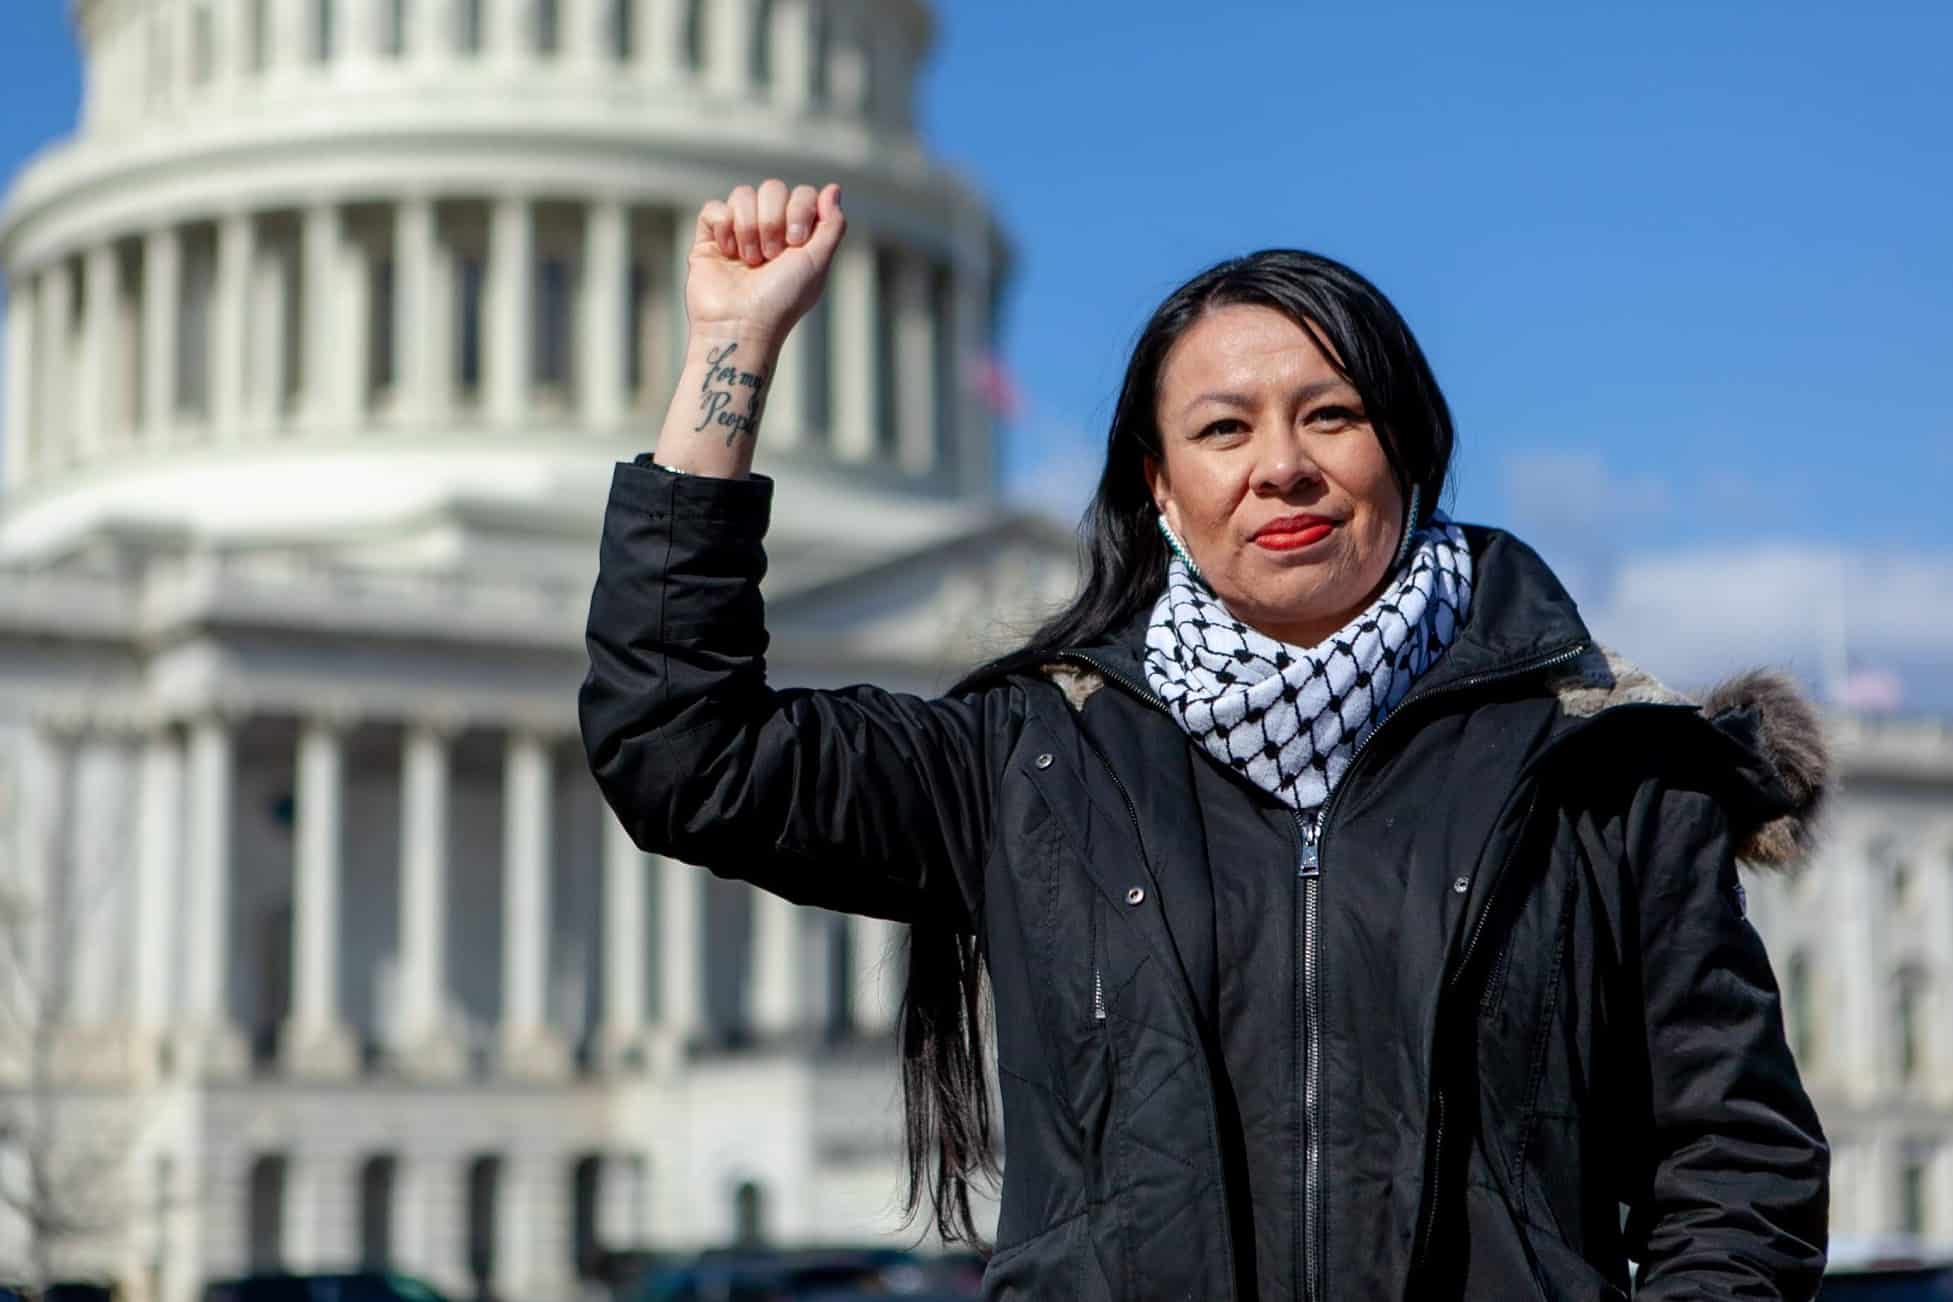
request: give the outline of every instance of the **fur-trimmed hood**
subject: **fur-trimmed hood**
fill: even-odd
[[[1784,812],[1757,820],[1744,831],[1738,857],[1753,866],[1786,869],[1800,865],[1815,849],[1832,777],[1832,764],[1821,721],[1814,706],[1791,677],[1774,670],[1754,669],[1724,680],[1697,699],[1670,688],[1608,648],[1597,644],[1551,685],[1567,715],[1584,718],[1618,706],[1637,704],[1685,704],[1695,706],[1725,737],[1756,757]]]

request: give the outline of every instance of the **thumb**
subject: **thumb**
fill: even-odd
[[[830,183],[822,189],[817,199],[817,212],[814,230],[804,248],[823,271],[828,267],[846,230],[846,217],[840,208],[841,188],[838,183]]]

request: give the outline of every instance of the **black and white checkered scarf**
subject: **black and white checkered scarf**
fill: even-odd
[[[1459,527],[1437,514],[1414,535],[1412,552],[1377,600],[1351,622],[1316,646],[1304,648],[1279,642],[1235,619],[1179,555],[1170,557],[1167,587],[1151,614],[1144,668],[1149,684],[1184,730],[1215,757],[1301,813],[1323,805],[1362,741],[1403,698],[1413,683],[1449,646],[1469,611],[1473,568],[1467,542]]]

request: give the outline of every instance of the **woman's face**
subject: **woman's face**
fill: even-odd
[[[1291,644],[1314,646],[1362,611],[1378,591],[1401,539],[1405,502],[1356,391],[1332,366],[1326,343],[1272,308],[1236,304],[1210,310],[1183,334],[1162,365],[1155,413],[1164,455],[1146,462],[1149,489],[1160,511],[1230,612],[1254,628]]]

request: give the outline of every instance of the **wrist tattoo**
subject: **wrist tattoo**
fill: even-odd
[[[706,373],[700,388],[700,417],[694,432],[704,431],[710,424],[725,428],[726,447],[731,447],[738,436],[755,437],[766,395],[766,376],[759,372],[742,370],[730,361],[739,347],[734,342],[707,353]],[[751,392],[743,412],[735,408],[735,401],[742,390]]]

